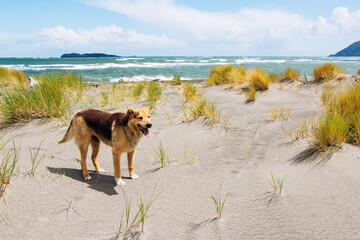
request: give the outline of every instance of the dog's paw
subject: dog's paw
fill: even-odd
[[[126,183],[120,178],[116,178],[115,176],[115,181],[117,185],[124,186]]]
[[[97,172],[102,173],[106,172],[106,170],[100,167],[101,168],[97,169]]]
[[[86,178],[85,176],[85,180],[88,181],[92,179],[92,178],[89,174]]]
[[[140,177],[138,175],[134,174],[129,177],[134,180],[134,179],[138,179]]]

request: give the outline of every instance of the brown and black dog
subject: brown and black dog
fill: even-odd
[[[97,159],[100,147],[100,140],[112,147],[113,161],[115,176],[115,180],[118,185],[125,185],[125,182],[121,178],[120,158],[122,153],[127,153],[129,174],[133,180],[139,177],[133,172],[134,164],[134,154],[139,141],[143,135],[150,137],[149,129],[152,126],[150,116],[150,112],[148,108],[143,108],[139,109],[128,109],[126,113],[108,113],[98,110],[92,109],[79,112],[74,116],[66,133],[62,140],[59,141],[58,144],[64,143],[74,138],[75,142],[80,150],[81,158],[81,164],[84,180],[91,180],[87,169],[86,162],[87,153],[89,144],[92,146],[92,154],[91,158],[95,168],[99,172],[104,172],[105,170],[100,167]]]

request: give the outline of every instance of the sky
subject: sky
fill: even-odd
[[[97,52],[127,56],[292,56],[326,56],[337,52],[360,39],[360,0],[224,0],[86,0],[1,0],[0,9],[0,57],[59,57],[64,53],[76,52],[81,53]]]

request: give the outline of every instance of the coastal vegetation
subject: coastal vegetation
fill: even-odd
[[[27,79],[24,73],[20,71],[13,69],[9,69],[1,67],[0,68],[0,87],[8,87],[15,88],[22,87],[27,80]]]
[[[299,81],[300,70],[299,72],[299,70],[295,70],[290,68],[288,68],[283,72],[281,74],[281,79],[279,80],[295,80]]]
[[[345,73],[338,65],[330,62],[331,63],[326,63],[322,65],[320,65],[314,68],[313,72],[313,76],[315,81],[323,80],[326,81],[332,78],[336,78]]]
[[[71,73],[58,73],[60,74],[45,75],[38,78],[39,84],[33,87],[22,86],[18,88],[10,89],[4,91],[0,102],[0,112],[2,117],[5,121],[10,123],[39,118],[59,118],[71,108],[73,101],[81,97],[85,88],[84,80],[81,77]]]

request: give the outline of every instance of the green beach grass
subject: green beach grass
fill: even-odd
[[[85,89],[85,85],[81,77],[71,73],[60,73],[58,74],[45,75],[38,78],[39,84],[31,88],[17,88],[6,90],[3,93],[0,103],[0,110],[1,116],[6,122],[10,123],[39,118],[60,118],[69,110],[74,100],[78,100],[82,95]]]

